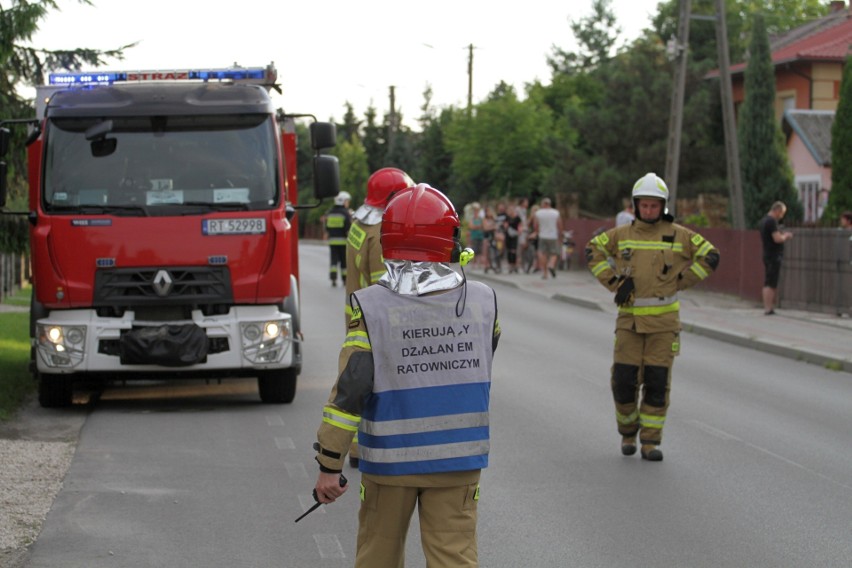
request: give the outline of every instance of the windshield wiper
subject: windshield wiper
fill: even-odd
[[[242,202],[229,202],[215,203],[195,201],[190,201],[180,204],[186,206],[196,206],[209,208],[211,210],[241,210],[246,211],[251,209],[251,204]]]

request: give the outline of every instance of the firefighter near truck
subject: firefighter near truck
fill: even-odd
[[[338,158],[321,152],[336,145],[335,125],[314,120],[310,125],[314,203],[298,205],[296,118],[312,115],[287,115],[274,109],[269,90],[277,87],[274,65],[264,67],[104,73],[60,73],[50,75],[50,85],[37,87],[36,118],[0,122],[0,161],[9,150],[11,128],[26,125],[29,202],[30,241],[33,289],[31,309],[32,369],[42,407],[60,407],[72,404],[74,383],[195,378],[256,377],[260,399],[266,403],[292,403],[302,363],[300,317],[297,209],[313,207],[339,192]],[[0,165],[0,204],[5,208],[8,181],[5,163]]]

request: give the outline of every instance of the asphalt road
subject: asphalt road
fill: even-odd
[[[608,385],[613,326],[611,316],[496,284],[503,335],[495,360],[492,393],[492,465],[483,473],[479,531],[480,565],[487,568],[657,566],[721,567],[848,566],[852,553],[852,413],[852,381],[845,375],[691,334],[682,336],[682,353],[677,361],[662,464],[621,457]],[[343,336],[342,289],[328,284],[326,247],[302,245],[302,293],[306,361],[294,404],[280,406],[259,404],[254,381],[131,385],[107,390],[86,418],[73,463],[26,566],[33,568],[90,568],[124,566],[288,567],[313,568],[352,566],[357,524],[357,490],[349,491],[340,502],[321,508],[296,525],[292,521],[310,506],[315,470],[311,448],[323,404],[336,374],[337,352]],[[415,519],[409,539],[407,567],[423,568]],[[358,473],[348,470],[352,488],[357,489]]]

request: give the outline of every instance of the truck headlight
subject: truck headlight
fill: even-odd
[[[36,348],[42,361],[49,367],[74,367],[82,362],[84,355],[86,331],[86,326],[39,325],[36,328]]]
[[[253,363],[276,363],[281,361],[289,350],[292,332],[290,320],[269,320],[271,321],[247,323],[241,324],[242,346],[244,356]]]

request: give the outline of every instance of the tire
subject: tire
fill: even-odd
[[[45,408],[60,408],[72,406],[73,394],[73,381],[71,375],[64,375],[42,374],[34,370],[34,375],[38,380],[38,393],[40,405]]]
[[[267,371],[262,371],[258,376],[258,390],[261,401],[266,404],[289,404],[294,400],[296,392],[298,372],[295,368],[282,369]]]

